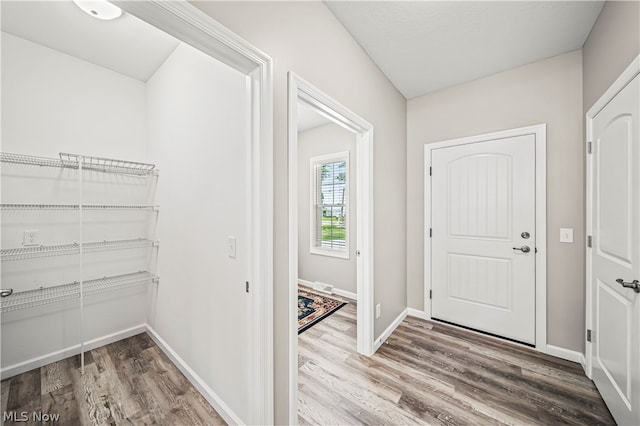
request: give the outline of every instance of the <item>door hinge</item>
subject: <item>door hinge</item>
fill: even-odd
[[[588,154],[592,154],[592,142],[588,142],[587,147],[587,152]]]
[[[587,332],[586,336],[587,342],[591,342],[592,340],[592,330],[588,329],[587,328]]]
[[[432,299],[432,290],[430,290],[429,293],[429,298]]]
[[[246,281],[246,287],[245,289],[246,293],[249,293],[249,281]]]
[[[432,228],[430,228],[429,233],[429,237],[432,238]]]
[[[587,236],[587,246],[588,248],[592,248],[592,236],[588,235],[590,236]]]
[[[429,167],[429,175],[432,176],[432,167]]]

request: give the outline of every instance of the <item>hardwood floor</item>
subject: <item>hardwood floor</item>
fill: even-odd
[[[3,418],[3,425],[57,424],[63,425],[225,425],[224,421],[150,338],[147,334],[144,333],[85,353],[85,375],[80,375],[80,357],[76,356],[10,378],[0,383]],[[49,415],[60,415],[59,420],[38,421],[40,414],[44,420]],[[28,421],[21,421],[23,411]],[[7,420],[7,415],[13,415],[13,421]]]
[[[523,348],[434,322],[407,318],[373,357],[367,358],[356,353],[356,307],[351,303],[299,335],[299,388],[298,419],[300,424],[437,425],[483,425],[487,424],[540,425],[564,424],[587,425],[616,424],[610,414],[592,382],[585,376],[580,365]]]
[[[299,335],[299,388],[298,419],[300,424],[438,425],[471,424],[504,424],[527,425],[576,424],[584,425],[615,424],[594,386],[577,364],[440,324],[411,318],[405,320],[373,357],[367,358],[356,354],[356,310],[354,302],[349,304]],[[226,424],[146,334],[142,334],[89,352],[85,356],[85,375],[80,375],[79,357],[75,356],[0,382],[2,413],[15,413],[14,421],[7,420],[2,424],[117,425],[214,425]],[[61,415],[58,421],[36,421],[34,413]],[[21,423],[21,412],[26,412],[29,421]]]

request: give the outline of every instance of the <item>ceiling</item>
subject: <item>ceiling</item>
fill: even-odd
[[[324,0],[327,6],[401,93],[408,99],[447,87],[581,48],[603,6],[603,1],[328,1]]]
[[[297,121],[298,127],[298,132],[306,131],[324,125],[332,123],[331,121],[304,102],[298,102],[298,117]]]
[[[409,99],[430,92],[581,48],[603,6],[600,1],[324,1],[327,6],[404,96]],[[129,14],[112,21],[100,21],[84,13],[70,1],[1,1],[3,31],[73,56],[142,81],[147,81],[178,45],[179,41]]]
[[[173,51],[180,42],[171,36],[129,14],[124,14],[120,18],[110,21],[102,21],[89,16],[70,1],[6,1],[1,1],[2,31],[92,63],[141,81],[146,82]]]

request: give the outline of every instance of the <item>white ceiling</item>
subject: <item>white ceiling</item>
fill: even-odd
[[[298,118],[297,122],[298,126],[298,132],[302,132],[327,124],[331,123],[331,121],[319,113],[314,109],[305,103],[303,102],[298,102]]]
[[[409,99],[426,93],[580,48],[583,44],[603,5],[602,1],[463,1],[324,1],[327,5],[403,95]],[[93,63],[142,81],[147,81],[178,45],[178,40],[128,14],[112,21],[101,21],[88,16],[70,1],[2,1],[2,30],[17,36]]]
[[[357,1],[324,1],[327,6],[404,96],[409,99],[433,91],[581,48],[603,6],[601,1]]]
[[[42,45],[106,68],[141,81],[147,81],[178,45],[179,41],[165,33],[129,14],[125,14],[121,17],[112,21],[103,21],[93,18],[81,10],[72,1],[9,1],[1,0],[2,31]]]

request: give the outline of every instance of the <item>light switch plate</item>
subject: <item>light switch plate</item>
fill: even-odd
[[[375,318],[378,319],[380,318],[381,314],[381,305],[380,303],[375,306]]]
[[[571,228],[561,228],[560,231],[560,242],[567,243],[573,243],[573,229]]]
[[[237,257],[236,256],[236,237],[232,237],[230,236],[227,243],[228,249],[228,257],[233,258]]]

